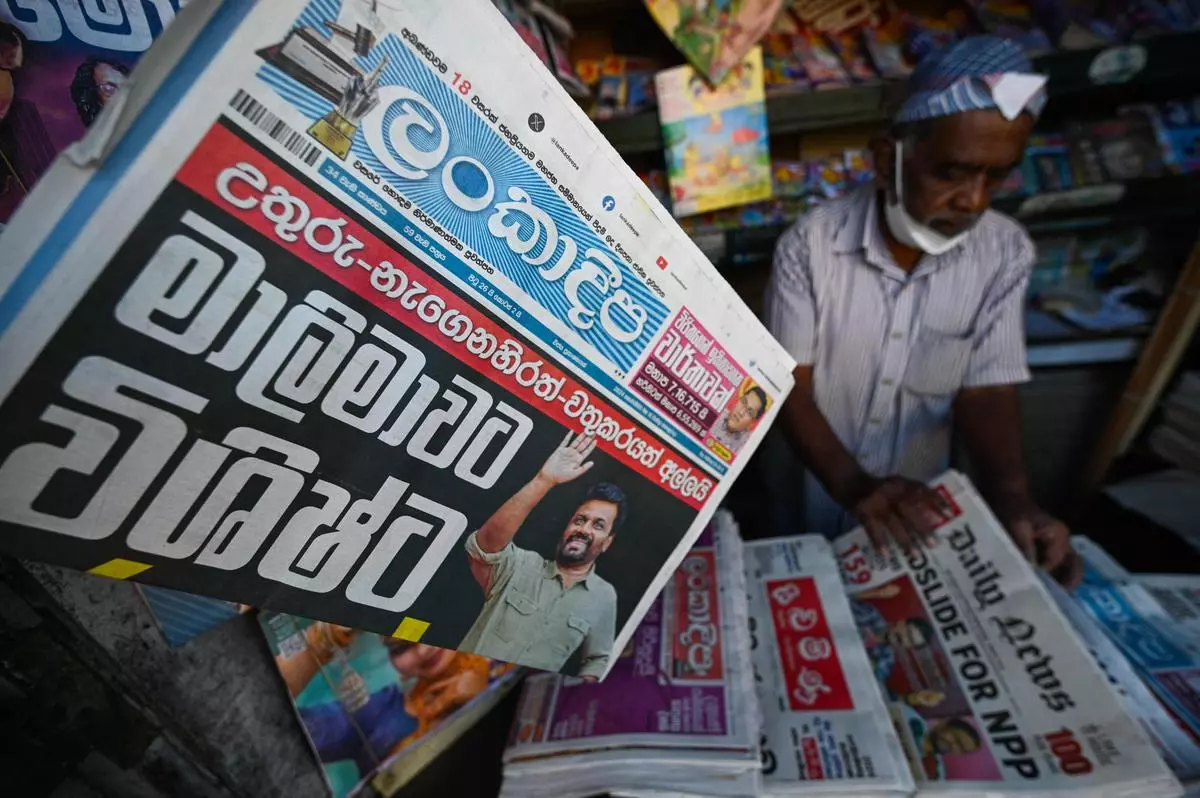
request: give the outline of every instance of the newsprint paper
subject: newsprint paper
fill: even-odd
[[[1129,717],[1103,674],[1028,563],[965,477],[951,471],[934,484],[953,510],[937,532],[937,545],[883,558],[871,548],[862,528],[836,541],[834,547],[850,596],[853,613],[912,767],[920,793],[965,795],[1038,794],[1093,796],[1177,796],[1182,790],[1135,721]]]
[[[685,554],[780,407],[794,365],[487,0],[374,4],[369,0],[193,0],[151,51],[88,136],[50,171],[0,239],[0,524],[0,548],[15,555],[231,600],[544,669],[602,677]]]
[[[829,542],[818,536],[807,535],[745,543],[744,555],[750,613],[751,655],[763,719],[762,750],[764,792],[769,795],[908,796],[915,786],[854,620]]]

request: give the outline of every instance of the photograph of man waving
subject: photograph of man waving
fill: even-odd
[[[593,463],[587,459],[595,448],[595,438],[568,433],[560,446],[547,459],[537,474],[467,538],[466,547],[471,571],[487,597],[482,610],[459,647],[487,657],[558,672],[578,648],[583,661],[578,675],[593,681],[604,673],[612,652],[617,610],[616,593],[611,584],[596,573],[595,560],[609,548],[626,512],[626,498],[620,487],[606,481],[591,485],[565,525],[552,558],[515,546],[512,541],[532,511],[555,486],[576,480],[591,469]]]

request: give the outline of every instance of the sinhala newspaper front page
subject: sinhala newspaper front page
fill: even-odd
[[[1137,724],[1126,713],[1106,679],[1017,548],[964,476],[950,471],[934,485],[951,506],[953,515],[937,531],[937,546],[884,557],[873,549],[861,527],[834,543],[856,621],[921,792],[964,795],[1035,794],[1174,796],[1182,791]]]
[[[0,494],[1,548],[15,555],[212,596],[535,667],[599,677],[608,671],[768,426],[791,386],[791,361],[487,0],[377,4],[368,0],[195,0],[183,11],[84,140],[52,169],[3,235],[0,269]]]

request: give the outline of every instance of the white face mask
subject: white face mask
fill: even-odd
[[[903,146],[901,142],[896,142],[894,164],[895,202],[885,200],[885,218],[889,229],[900,243],[932,255],[938,255],[948,251],[963,241],[970,231],[966,230],[951,237],[947,237],[914,219],[904,207],[902,170]]]

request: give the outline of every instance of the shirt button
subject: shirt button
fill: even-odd
[[[901,332],[893,332],[891,335],[892,339],[897,340],[901,340],[905,335]]]
[[[892,386],[895,381],[889,378],[884,378],[886,379],[881,380],[881,384],[885,386]]]
[[[877,425],[881,423],[881,419],[879,418],[871,418],[868,423],[872,425]]]

